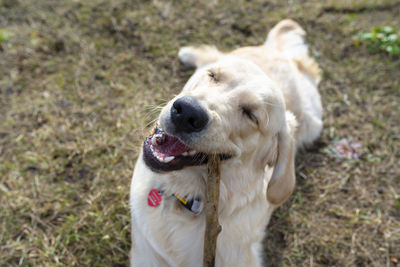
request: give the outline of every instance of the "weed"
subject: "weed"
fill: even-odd
[[[0,29],[0,44],[4,43],[10,39],[13,35],[8,29],[4,28]]]
[[[400,40],[398,37],[396,30],[392,27],[387,26],[385,27],[375,27],[371,32],[367,33],[359,33],[358,36],[360,42],[365,42],[371,52],[384,51],[393,56],[396,56],[400,54]]]

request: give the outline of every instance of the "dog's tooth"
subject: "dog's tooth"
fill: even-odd
[[[150,146],[150,147],[154,157],[155,157],[161,162],[165,162],[165,158],[154,149],[153,145]]]
[[[153,155],[158,159],[160,157],[157,151],[153,150]]]
[[[164,157],[164,162],[167,163],[173,160],[174,159],[176,158],[174,156],[170,156],[165,158]]]
[[[159,157],[157,152],[153,149],[152,148],[153,157],[154,155],[157,159]]]
[[[191,150],[187,153],[191,156],[193,156],[198,152],[195,150]]]
[[[188,156],[188,152],[186,151],[181,154],[184,156]]]
[[[166,136],[164,133],[160,133],[154,136],[153,137],[154,142],[156,142],[156,144],[161,145],[166,142],[167,138],[167,134]]]

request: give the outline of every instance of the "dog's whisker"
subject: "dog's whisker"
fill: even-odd
[[[204,162],[206,160],[207,156],[206,154],[201,154],[201,158],[200,162]]]

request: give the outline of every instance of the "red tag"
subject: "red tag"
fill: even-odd
[[[162,195],[159,190],[155,189],[153,189],[149,192],[148,199],[148,205],[154,207],[159,206],[161,203],[162,199]]]

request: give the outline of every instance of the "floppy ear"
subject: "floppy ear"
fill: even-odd
[[[267,200],[274,205],[280,205],[290,196],[294,189],[295,183],[294,157],[295,153],[295,141],[293,137],[296,129],[297,124],[294,115],[290,112],[286,112],[286,125],[278,133],[277,153],[273,172],[267,188]]]

